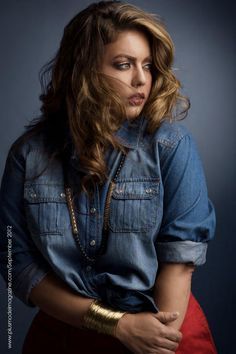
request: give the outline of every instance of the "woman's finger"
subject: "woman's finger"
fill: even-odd
[[[182,339],[182,333],[180,331],[176,331],[175,329],[168,327],[168,330],[165,331],[163,337],[173,342],[180,343]]]
[[[170,340],[165,338],[161,338],[163,339],[159,339],[158,344],[158,345],[161,349],[165,349],[174,351],[174,353],[177,349],[179,345],[179,343]]]

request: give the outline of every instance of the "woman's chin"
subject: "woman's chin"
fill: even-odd
[[[139,106],[140,107],[134,106],[130,106],[126,109],[126,113],[127,119],[132,120],[136,119],[140,114],[142,110],[143,107]]]

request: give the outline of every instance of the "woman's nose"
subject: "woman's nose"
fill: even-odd
[[[142,67],[140,68],[136,68],[133,73],[132,82],[132,86],[137,87],[135,86],[140,86],[145,85],[146,81],[146,78],[145,73]]]

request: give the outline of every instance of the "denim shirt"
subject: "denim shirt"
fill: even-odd
[[[109,175],[107,182],[100,186],[96,185],[91,199],[83,192],[74,196],[75,213],[81,245],[88,256],[97,258],[93,265],[85,259],[72,234],[71,220],[65,195],[62,165],[59,160],[50,164],[43,174],[32,181],[27,180],[42,170],[48,158],[43,149],[43,140],[38,137],[32,138],[15,151],[11,148],[8,154],[2,181],[0,196],[0,228],[1,232],[0,257],[1,274],[7,282],[7,249],[8,244],[7,229],[10,225],[12,233],[13,293],[28,306],[34,306],[29,300],[29,294],[32,288],[38,284],[48,272],[53,271],[71,288],[83,296],[101,300],[112,307],[131,312],[147,311],[158,312],[158,307],[153,298],[153,290],[160,262],[191,263],[197,266],[205,263],[208,241],[213,238],[215,229],[215,212],[212,203],[208,198],[206,183],[202,165],[194,139],[186,127],[180,123],[164,121],[152,135],[146,131],[147,119],[143,116],[131,123],[126,121],[115,134],[121,143],[130,149],[112,192],[108,213],[108,234],[104,253],[98,256],[103,236],[104,211],[109,186],[120,161],[121,152],[115,149],[110,149],[106,156]],[[69,162],[72,187],[79,184],[78,159],[72,154]]]

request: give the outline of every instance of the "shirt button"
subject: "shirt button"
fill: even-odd
[[[91,271],[92,270],[92,266],[88,265],[86,268],[87,271]]]
[[[144,191],[148,194],[152,193],[152,189],[150,188],[148,188]]]
[[[33,198],[36,198],[37,196],[37,194],[36,193],[32,193],[29,195]]]
[[[118,194],[120,194],[124,191],[121,189],[117,189],[116,192]]]
[[[90,242],[90,246],[95,246],[96,242],[95,240],[91,240]]]
[[[61,198],[65,198],[65,193],[62,193],[60,194]]]
[[[96,208],[92,207],[90,210],[90,211],[92,214],[96,213]]]

